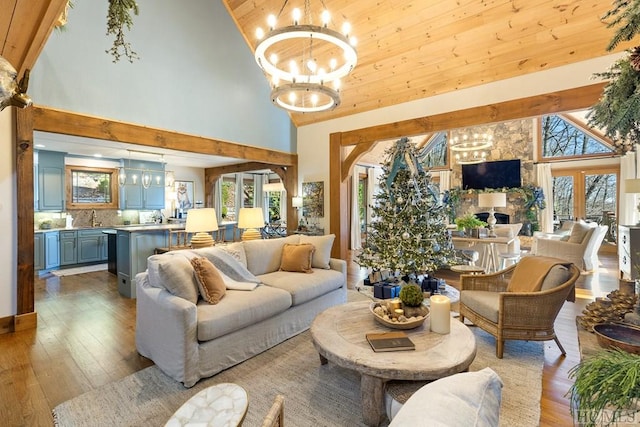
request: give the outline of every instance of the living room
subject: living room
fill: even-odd
[[[181,89],[168,96],[150,96],[163,91],[148,85],[127,83],[136,74],[135,63],[112,65],[111,60],[103,51],[108,45],[96,35],[98,48],[90,49],[85,37],[72,47],[53,39],[65,37],[54,33],[34,69],[30,92],[37,104],[153,127],[172,128],[191,134],[205,134],[211,137],[249,145],[259,145],[263,142],[268,149],[296,153],[298,157],[299,181],[324,181],[327,187],[325,203],[328,213],[320,226],[335,233],[332,223],[340,218],[340,203],[333,190],[336,182],[330,173],[335,156],[343,156],[328,145],[332,134],[343,132],[373,131],[374,127],[418,118],[433,117],[447,113],[451,118],[446,128],[458,127],[469,108],[478,107],[475,123],[464,123],[470,125],[496,120],[482,106],[518,99],[541,97],[550,93],[592,85],[591,74],[608,68],[618,55],[607,55],[604,51],[595,57],[577,63],[555,66],[539,72],[437,95],[400,104],[300,126],[296,129],[287,115],[271,106],[262,76],[241,36],[237,33],[227,44],[245,52],[240,66],[233,70],[252,70],[255,79],[246,79],[246,85],[256,80],[255,87],[234,88],[251,98],[252,107],[241,112],[216,101],[234,99],[218,89],[205,92],[203,86],[189,76],[191,60],[210,46],[195,48],[198,40],[216,40],[213,34],[190,37],[177,46],[171,39],[147,44],[139,34],[131,41],[147,64],[140,74],[147,76],[165,74],[178,77],[168,81]],[[12,272],[3,276],[1,290],[4,296],[0,317],[11,317],[18,313],[16,307],[25,296],[17,289],[19,284],[15,244],[6,242],[2,252],[13,255],[5,257],[3,271]],[[214,27],[223,34],[237,31],[221,5],[207,6],[198,15],[206,17],[201,27]],[[133,28],[148,28],[184,15],[184,8],[166,4],[166,9],[157,15],[141,13]],[[105,14],[97,7],[95,11],[78,4],[73,12],[84,17],[101,29]],[[8,109],[2,113],[3,140],[13,147],[13,133],[3,129],[11,129],[16,112]],[[19,226],[13,202],[6,202],[2,214],[16,236]],[[177,68],[170,72],[158,58],[166,57],[167,46],[173,46],[175,51],[186,51],[168,63]],[[205,100],[202,104],[184,97],[184,85],[192,86],[194,99],[202,93]],[[239,121],[233,114],[251,118],[252,126],[231,126]],[[77,71],[69,74],[63,69],[53,72],[57,60]],[[79,92],[75,82],[83,81],[88,75],[95,79]],[[234,53],[221,48],[209,64]],[[12,179],[3,186],[7,194],[16,194]],[[3,170],[15,171],[15,166],[9,157]],[[90,87],[99,92],[98,99],[89,100]],[[596,98],[591,98],[575,108],[586,108]],[[72,96],[78,92],[85,94],[84,101]],[[167,33],[180,30],[167,24]],[[140,103],[146,99],[158,109]],[[65,56],[73,52],[76,58],[72,60]],[[403,135],[384,135],[388,138]]]

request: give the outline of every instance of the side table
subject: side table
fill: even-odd
[[[164,427],[174,427],[190,425],[215,426],[218,427],[234,427],[241,426],[247,411],[248,405],[248,397],[246,392],[241,386],[231,383],[222,383],[208,387],[194,395],[181,406],[166,423]]]

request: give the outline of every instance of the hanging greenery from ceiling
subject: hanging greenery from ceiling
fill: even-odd
[[[614,141],[616,151],[622,154],[633,149],[635,144],[640,143],[640,45],[629,51],[628,55],[615,62],[607,72],[593,74],[594,77],[609,81],[606,86],[602,97],[592,108],[587,116],[589,125],[603,128],[606,135]],[[603,16],[603,20],[609,20],[607,27],[617,29],[608,46],[606,51],[613,51],[622,41],[631,41],[640,29],[640,0],[615,0],[612,9]]]
[[[131,47],[130,43],[126,42],[124,36],[124,31],[125,25],[127,30],[131,30],[133,24],[132,13],[138,16],[138,4],[133,0],[109,0],[109,5],[107,19],[107,35],[114,35],[115,37],[112,47],[106,52],[112,55],[114,63],[118,62],[123,54],[131,63],[135,59],[139,59],[138,55]]]

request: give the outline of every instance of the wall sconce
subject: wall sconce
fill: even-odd
[[[294,196],[293,198],[292,196],[292,207],[297,208],[302,208],[303,206],[303,198],[298,196]]]

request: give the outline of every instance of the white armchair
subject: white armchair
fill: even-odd
[[[608,229],[608,226],[601,226],[596,223],[575,222],[573,225],[569,234],[565,236],[546,236],[542,234],[535,236],[532,252],[533,255],[553,257],[568,261],[573,263],[584,271],[592,271],[597,269],[599,264],[598,255],[598,251]]]

